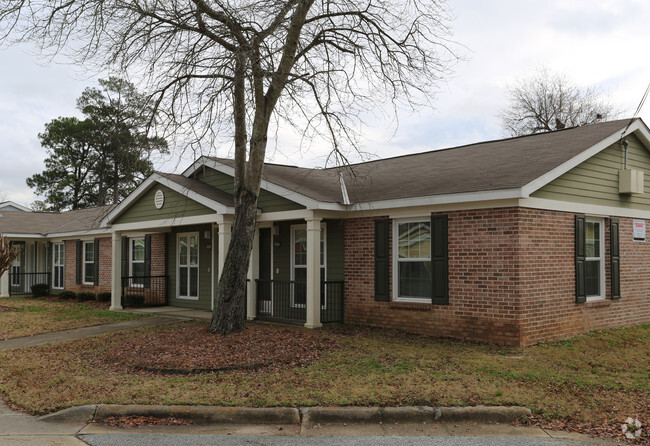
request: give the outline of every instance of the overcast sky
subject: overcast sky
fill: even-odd
[[[650,27],[650,3],[646,0],[492,0],[449,0],[448,4],[454,15],[453,40],[463,46],[458,48],[465,60],[459,63],[453,75],[442,84],[435,102],[436,111],[419,114],[404,113],[399,116],[400,127],[393,133],[391,123],[379,121],[367,123],[365,149],[380,158],[500,138],[504,136],[497,117],[505,102],[505,87],[516,80],[530,75],[539,67],[544,66],[567,75],[575,84],[597,87],[627,117],[633,115],[650,80]],[[75,100],[87,86],[96,86],[96,80],[77,67],[54,64],[47,65],[26,46],[0,49],[0,191],[8,199],[27,206],[36,198],[25,184],[25,179],[44,168],[45,151],[41,148],[37,136],[47,122],[57,117],[77,115]],[[271,147],[268,153],[274,162],[306,166],[323,166],[324,157],[317,147],[302,153],[286,148],[275,150]],[[155,167],[169,171],[183,170],[191,161],[171,159]],[[650,105],[646,105],[639,115],[650,125]]]

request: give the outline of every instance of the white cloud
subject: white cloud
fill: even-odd
[[[650,32],[646,31],[650,18],[650,3],[645,0],[551,0],[547,1],[519,0],[480,1],[450,0],[449,4],[455,15],[453,40],[466,47],[461,53],[467,60],[459,63],[454,75],[442,84],[434,104],[435,110],[416,114],[405,111],[399,114],[399,130],[394,134],[392,123],[381,120],[371,122],[363,129],[367,138],[364,149],[381,157],[386,157],[503,137],[497,118],[498,111],[505,106],[504,88],[516,79],[528,75],[541,65],[565,73],[578,84],[600,87],[627,116],[633,113],[650,79],[650,60],[645,54],[650,45]],[[26,204],[35,199],[23,181],[42,167],[43,152],[39,147],[37,135],[45,123],[56,117],[75,114],[75,100],[87,86],[94,84],[94,80],[83,78],[75,67],[60,65],[39,66],[34,55],[26,53],[23,47],[0,51],[0,131],[3,136],[0,146],[4,163],[0,170],[0,192],[8,192],[8,198]],[[314,143],[303,152],[299,152],[300,136],[280,128],[278,144],[270,143],[268,153],[274,162],[323,167],[325,154],[330,150],[326,144]],[[189,158],[179,162],[173,159],[157,164],[159,168],[179,171],[189,163]],[[646,105],[640,116],[650,116],[650,105]]]

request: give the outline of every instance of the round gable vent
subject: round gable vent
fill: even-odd
[[[160,209],[163,207],[164,203],[164,194],[162,190],[158,190],[155,194],[154,199],[155,208]]]

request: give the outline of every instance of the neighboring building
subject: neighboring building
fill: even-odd
[[[16,211],[31,212],[31,210],[30,209],[23,206],[14,202],[8,201],[3,201],[5,202],[0,202],[0,212],[12,211]]]
[[[430,335],[522,346],[588,331],[650,322],[650,245],[645,236],[646,221],[650,218],[650,184],[644,181],[644,173],[650,172],[650,131],[640,119],[622,120],[357,164],[348,169],[312,169],[266,164],[247,290],[247,317],[300,321],[310,328],[331,321],[401,329]],[[178,306],[210,309],[230,236],[234,212],[232,160],[202,157],[181,175],[155,173],[122,202],[110,210],[97,210],[92,225],[69,229],[38,229],[49,264],[64,270],[65,289],[113,289],[112,309],[122,308],[121,294],[147,293],[163,297],[162,302]],[[19,242],[21,233],[11,232],[0,217],[0,230]],[[63,265],[56,265],[54,258],[64,259]]]

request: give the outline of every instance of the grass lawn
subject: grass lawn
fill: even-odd
[[[33,413],[42,414],[70,406],[94,403],[121,403],[257,406],[365,405],[374,406],[413,405],[449,406],[486,405],[524,405],[545,419],[561,419],[574,422],[619,423],[629,416],[638,417],[646,427],[650,422],[650,326],[594,332],[564,341],[522,349],[460,343],[384,330],[343,327],[325,327],[317,333],[320,338],[304,338],[320,353],[307,362],[290,363],[285,367],[222,371],[190,375],[166,375],[118,365],[113,359],[129,351],[144,357],[147,345],[159,343],[167,346],[164,355],[193,357],[197,354],[187,340],[174,342],[174,330],[196,329],[198,321],[163,327],[140,329],[81,340],[25,349],[0,352],[0,391],[10,401]],[[298,339],[307,332],[300,328],[290,328]],[[214,335],[214,349],[225,343]]]
[[[16,297],[0,299],[0,340],[64,330],[109,323],[138,318],[144,316],[130,313],[114,312],[99,308],[87,303],[53,301]]]

